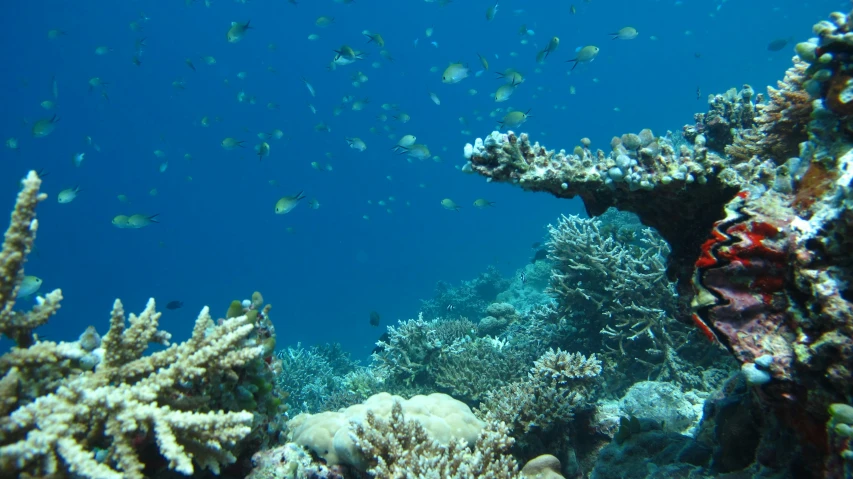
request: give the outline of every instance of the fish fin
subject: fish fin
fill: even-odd
[[[160,214],[155,214],[148,217],[148,220],[155,223],[159,223],[159,221],[155,219]]]

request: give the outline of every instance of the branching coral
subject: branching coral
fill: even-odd
[[[563,216],[556,226],[550,226],[549,257],[554,263],[550,293],[555,297],[560,314],[577,327],[601,332],[602,345],[594,344],[587,347],[607,349],[614,363],[619,363],[631,358],[642,371],[636,379],[646,379],[654,370],[657,378],[679,378],[682,374],[679,362],[675,358],[675,350],[686,342],[688,329],[673,319],[677,297],[673,285],[666,277],[665,264],[669,246],[649,228],[640,229],[640,236],[629,243],[617,240],[615,236],[602,233],[604,223],[600,220]]]
[[[369,410],[363,422],[353,422],[351,436],[362,455],[372,459],[368,471],[373,477],[421,479],[441,478],[450,479],[520,479],[516,460],[507,453],[513,442],[505,425],[495,421],[489,422],[470,449],[465,439],[453,439],[444,445],[433,438],[419,421],[407,419],[399,402],[394,402],[389,420],[378,417]]]
[[[522,378],[526,370],[526,366],[533,358],[531,349],[510,345],[508,341],[495,338],[480,338],[466,344],[465,349],[455,354],[444,355],[436,360],[433,370],[436,384],[440,389],[458,399],[472,402],[479,401],[486,392],[499,387],[503,384]]]
[[[495,420],[505,423],[510,427],[513,437],[519,438],[537,431],[543,432],[568,423],[573,419],[575,410],[583,407],[591,400],[588,396],[590,380],[598,376],[601,371],[601,364],[594,356],[586,357],[578,353],[573,354],[551,349],[535,362],[526,379],[508,384],[487,394],[484,401],[476,412],[488,422]]]
[[[38,222],[35,216],[35,208],[38,202],[45,200],[47,195],[39,193],[40,180],[34,172],[30,172],[26,179],[22,180],[22,188],[19,194],[13,211],[10,225],[5,234],[3,246],[0,252],[0,332],[14,341],[20,347],[27,347],[33,343],[32,330],[44,324],[58,309],[62,296],[60,290],[55,290],[38,300],[36,305],[30,312],[13,311],[24,274],[23,266],[27,256],[32,250],[38,228]]]
[[[142,314],[126,318],[121,303],[116,301],[112,312],[109,332],[104,336],[100,355],[103,359],[94,371],[85,368],[83,359],[94,342],[90,339],[72,343],[39,341],[32,336],[32,328],[45,323],[58,307],[61,294],[58,290],[37,301],[37,307],[29,313],[12,312],[23,273],[23,261],[31,249],[37,227],[34,206],[46,197],[39,194],[40,179],[32,172],[25,178],[0,257],[2,265],[0,331],[16,340],[17,346],[0,358],[0,390],[4,415],[0,419],[0,475],[26,477],[142,478],[145,464],[136,447],[154,437],[169,468],[186,475],[195,472],[194,463],[215,472],[236,459],[230,450],[252,430],[253,414],[246,411],[234,412],[181,410],[186,398],[185,391],[200,383],[226,380],[236,369],[259,357],[264,349],[247,339],[255,326],[246,315],[228,319],[216,326],[205,307],[199,315],[190,340],[147,356],[142,356],[149,342],[168,342],[168,335],[157,330],[159,316],[151,299]]]
[[[380,374],[392,380],[411,385],[417,379],[422,379],[429,374],[428,369],[429,364],[435,357],[462,351],[474,325],[466,321],[464,327],[457,321],[436,320],[425,321],[422,314],[416,320],[400,321],[397,327],[388,326],[388,339],[377,341],[378,351],[373,354],[375,366]]]
[[[278,352],[277,356],[281,363],[281,370],[275,379],[278,387],[289,394],[288,398],[289,410],[294,413],[307,412],[317,412],[327,409],[327,402],[334,397],[336,406],[340,406],[341,396],[347,392],[343,378],[358,366],[338,344],[305,348],[298,344],[295,348],[291,347]]]

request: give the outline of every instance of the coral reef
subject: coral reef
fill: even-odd
[[[476,411],[478,415],[488,422],[496,420],[508,425],[514,438],[526,443],[531,434],[539,434],[567,424],[574,418],[575,410],[589,407],[592,386],[591,379],[597,377],[601,372],[601,364],[594,356],[586,357],[578,353],[567,353],[561,350],[551,349],[535,362],[526,379],[507,384],[486,394],[483,403]]]
[[[289,422],[289,440],[311,450],[332,465],[347,465],[361,471],[367,471],[376,456],[364,450],[360,444],[358,434],[351,434],[351,427],[370,427],[370,422],[385,421],[393,418],[395,414],[405,413],[409,423],[419,423],[419,429],[429,434],[431,444],[434,440],[445,447],[460,440],[473,444],[484,430],[486,424],[477,418],[466,405],[444,394],[436,393],[426,396],[418,395],[406,400],[399,396],[393,396],[387,393],[380,393],[369,398],[363,403],[355,405],[340,411],[298,415]]]
[[[453,317],[478,318],[482,316],[483,311],[487,305],[495,301],[497,294],[506,289],[510,282],[493,266],[491,266],[475,280],[464,281],[458,286],[453,286],[441,280],[436,286],[436,290],[434,298],[422,301],[420,310],[426,318],[432,319],[447,316],[449,306],[453,306]]]
[[[474,442],[467,441],[463,438],[455,438],[445,441],[437,440],[419,419],[407,419],[401,401],[394,401],[388,418],[379,417],[372,409],[367,411],[363,421],[351,423],[351,437],[362,456],[369,458],[367,471],[375,477],[425,479],[437,477],[451,479],[520,479],[517,462],[507,451],[513,442],[504,424],[497,422],[489,422],[484,426]]]
[[[75,342],[55,342],[39,340],[32,331],[56,313],[62,293],[57,290],[37,299],[35,308],[28,312],[13,311],[23,274],[23,264],[27,254],[31,251],[38,225],[34,206],[46,197],[39,193],[40,179],[31,171],[18,197],[0,257],[2,276],[0,283],[0,332],[16,341],[16,346],[0,358],[0,388],[3,416],[0,420],[0,475],[22,477],[141,478],[165,467],[189,476],[199,467],[218,473],[221,467],[235,462],[238,443],[252,433],[255,415],[250,411],[222,410],[202,393],[205,388],[237,383],[245,365],[262,359],[266,349],[254,335],[256,316],[242,315],[214,323],[206,307],[200,312],[190,340],[144,356],[149,343],[169,344],[169,334],[158,330],[159,316],[151,299],[142,314],[126,317],[121,303],[116,301],[111,314],[109,331],[100,339],[92,327]],[[155,457],[145,455],[146,445],[156,442]]]
[[[293,443],[285,443],[285,444],[258,452],[252,457],[252,470],[246,479],[345,479],[334,466],[330,468],[313,460],[310,454],[301,447]]]
[[[722,344],[741,365],[742,373],[769,412],[760,423],[763,430],[789,428],[797,435],[801,477],[843,477],[838,462],[825,461],[828,453],[826,425],[830,403],[847,403],[853,395],[853,264],[851,233],[853,223],[853,17],[837,12],[814,26],[816,38],[797,44],[794,64],[776,89],[769,89],[767,101],[747,88],[711,97],[708,114],[697,116],[697,122],[684,130],[684,144],[672,133],[658,139],[647,130],[613,139],[609,153],[589,150],[588,142],[569,153],[549,151],[522,134],[495,132],[465,149],[469,169],[496,181],[515,183],[526,190],[545,191],[562,198],[581,196],[590,215],[599,215],[609,206],[636,213],[644,224],[655,227],[673,248],[667,266],[679,294],[678,320],[693,322],[712,342]]]
[[[620,229],[617,223],[607,221],[612,213],[605,213],[601,219],[582,219],[575,216],[561,218],[556,226],[549,226],[551,237],[547,244],[553,267],[548,291],[556,300],[556,314],[582,331],[599,332],[598,337],[580,334],[567,339],[564,345],[575,349],[604,351],[602,356],[609,365],[607,378],[609,392],[619,393],[633,383],[650,377],[659,380],[672,379],[692,388],[706,387],[696,369],[700,364],[701,355],[706,355],[705,366],[715,355],[708,346],[690,350],[684,348],[697,336],[694,329],[676,321],[676,294],[673,285],[666,277],[665,263],[669,253],[669,246],[651,228]],[[696,363],[690,364],[679,355],[680,350],[695,357]]]
[[[340,408],[341,402],[350,390],[343,378],[356,370],[358,364],[350,358],[349,354],[341,348],[340,344],[335,343],[327,345],[317,345],[304,349],[301,344],[278,351],[275,356],[280,360],[281,368],[275,379],[277,386],[288,394],[287,402],[289,411],[293,414],[304,412],[317,412],[330,409],[329,402],[334,401]],[[358,398],[344,400],[346,406],[359,402]]]
[[[634,383],[620,401],[621,416],[634,416],[659,422],[664,431],[691,434],[692,430],[697,426],[702,416],[702,404],[707,394],[699,393],[692,391],[685,393],[680,390],[678,386],[668,382],[648,381]]]

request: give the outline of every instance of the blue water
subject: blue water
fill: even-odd
[[[460,172],[463,145],[496,129],[488,113],[496,107],[531,110],[532,117],[522,129],[551,148],[572,148],[582,136],[605,150],[612,136],[651,127],[658,134],[678,129],[706,108],[706,95],[749,83],[760,91],[780,78],[791,61],[793,42],[779,52],[767,51],[767,43],[778,38],[807,39],[812,25],[832,10],[848,8],[846,1],[576,1],[577,15],[569,14],[570,1],[502,1],[494,21],[484,20],[489,1],[457,0],[447,7],[415,0],[357,0],[348,6],[327,0],[302,0],[296,7],[283,0],[215,1],[211,7],[178,1],[77,2],[35,0],[5,4],[0,39],[2,110],[0,136],[19,138],[20,151],[0,151],[0,200],[10,209],[19,180],[30,168],[49,171],[43,186],[50,197],[39,209],[38,251],[27,263],[26,272],[43,278],[42,293],[60,287],[65,297],[61,313],[40,331],[53,339],[73,339],[90,323],[105,333],[113,298],[121,298],[129,311],[140,311],[148,298],[184,301],[182,310],[165,311],[160,325],[180,339],[187,337],[197,312],[207,303],[221,316],[230,302],[260,290],[271,305],[281,344],[339,341],[360,357],[370,350],[380,330],[368,325],[369,312],[376,309],[386,322],[416,316],[420,298],[431,298],[436,281],[474,278],[491,263],[510,275],[529,259],[530,246],[561,213],[582,213],[582,204],[484,181]],[[397,135],[414,134],[444,161],[408,162],[388,151],[393,144],[376,118],[382,103],[396,103],[413,118],[407,125],[389,121]],[[478,71],[477,52],[489,58],[492,70],[450,86],[441,83],[441,72],[451,62],[463,62]],[[57,130],[45,138],[31,138],[31,123],[53,115],[38,104],[50,98],[53,75],[59,86]],[[500,84],[493,72],[517,67],[528,78],[508,102],[497,104],[489,96]],[[319,211],[302,204],[286,216],[272,213],[277,199],[301,191],[322,203]],[[370,53],[365,61],[327,72],[326,67],[342,43]],[[115,214],[158,214],[159,223],[143,229],[118,229],[110,223]],[[258,132],[281,128],[289,139],[271,140],[271,156],[259,162],[252,152]],[[568,73],[574,49],[590,43],[601,47],[599,58]],[[371,100],[365,111],[331,115],[346,94]],[[365,29],[381,33],[396,62],[388,63],[360,32]],[[254,26],[240,43],[228,44],[225,36],[232,20]],[[534,56],[554,34],[562,39],[560,48],[541,66]],[[607,34],[629,24],[641,32],[633,41],[612,41]],[[57,204],[56,193],[79,184],[82,191],[72,204]],[[251,145],[243,151],[224,151],[219,142],[230,135]],[[107,82],[108,102],[86,84],[95,75]],[[135,40],[146,37],[141,66],[131,63]],[[344,139],[356,135],[368,144],[365,153],[349,149]],[[522,23],[535,32],[528,45],[520,45],[517,32]],[[461,212],[446,211],[439,202],[448,196],[462,206]],[[480,197],[496,202],[494,209],[478,210],[470,205]],[[239,89],[257,97],[257,105],[236,102]],[[356,89],[349,77],[361,70],[370,80]],[[313,26],[320,14],[336,18],[327,29]],[[156,149],[166,152],[169,167],[161,174]],[[313,170],[311,161],[333,164],[333,172]],[[394,196],[391,215],[376,202]],[[86,152],[82,167],[72,166],[72,154]],[[68,35],[49,41],[47,31],[61,28]],[[301,80],[304,75],[317,89],[312,99]],[[331,127],[331,133],[313,131],[321,119]],[[98,153],[83,141],[88,134],[102,149]],[[93,52],[101,45],[114,49],[102,57]],[[442,98],[440,107],[429,101],[430,90]],[[201,57],[213,55],[218,64],[208,67]],[[198,125],[205,114],[212,119],[209,129]],[[181,92],[171,85],[181,78],[187,87]],[[280,104],[279,112],[266,109],[268,101]],[[138,33],[128,27],[135,20],[144,28]],[[127,205],[116,200],[119,193],[130,197]],[[424,30],[432,25],[435,34],[427,40]],[[196,73],[183,62],[191,57]],[[476,123],[474,110],[486,118]]]

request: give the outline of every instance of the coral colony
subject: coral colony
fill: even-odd
[[[23,182],[0,255],[0,332],[15,344],[0,360],[0,477],[144,478],[173,474],[256,478],[449,478],[800,477],[853,478],[853,125],[853,17],[836,13],[814,27],[815,38],[797,45],[792,67],[766,95],[747,86],[709,97],[709,108],[680,132],[656,136],[649,129],[612,138],[608,151],[595,150],[586,138],[569,152],[548,150],[523,134],[496,132],[465,147],[466,171],[562,198],[581,197],[591,218],[561,217],[549,229],[549,240],[514,280],[492,270],[458,286],[442,283],[419,317],[388,326],[365,367],[336,345],[292,346],[274,353],[277,337],[261,294],[231,303],[221,319],[202,309],[189,340],[177,345],[160,329],[153,299],[139,315],[128,315],[116,300],[104,336],[91,326],[73,343],[39,340],[36,330],[58,312],[62,295],[59,289],[38,298],[31,311],[15,310],[25,260],[36,238],[40,180],[32,171]],[[146,355],[150,342],[166,346]]]

